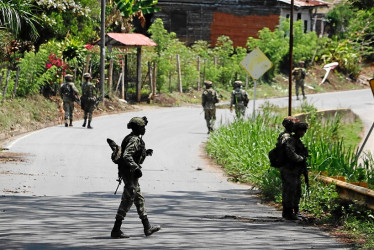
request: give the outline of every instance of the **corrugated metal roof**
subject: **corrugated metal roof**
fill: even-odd
[[[132,46],[136,47],[141,46],[157,46],[157,44],[152,40],[146,36],[142,34],[134,33],[107,33],[106,36],[106,45],[119,46]]]
[[[326,2],[321,0],[294,0],[294,6],[299,7],[324,7],[329,5],[330,4]],[[283,2],[289,4],[291,4],[291,0],[278,0],[279,2]]]

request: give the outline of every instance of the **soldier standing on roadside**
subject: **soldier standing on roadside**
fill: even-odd
[[[82,84],[82,89],[81,106],[84,111],[84,122],[82,126],[83,127],[87,126],[86,125],[87,120],[88,118],[88,123],[87,128],[92,129],[91,123],[92,119],[92,114],[95,108],[96,100],[96,89],[95,85],[90,82],[92,78],[90,74],[91,73],[86,73],[83,75],[84,81]]]
[[[293,125],[293,133],[290,138],[285,141],[285,152],[287,157],[287,161],[280,169],[281,176],[282,182],[282,202],[283,208],[282,217],[288,220],[297,220],[299,212],[299,204],[301,196],[301,176],[304,170],[308,155],[308,151],[302,142],[301,139],[305,134],[308,128],[308,124],[303,122],[295,122]]]
[[[73,126],[72,121],[73,123],[74,102],[74,101],[79,100],[78,95],[79,94],[77,89],[74,84],[73,80],[73,76],[69,74],[68,74],[66,75],[65,76],[65,82],[61,85],[60,90],[60,95],[63,100],[63,108],[65,112],[65,118],[64,116],[65,123],[65,127],[72,126]],[[70,122],[68,126],[68,123],[68,119],[70,119]]]
[[[132,129],[132,132],[124,138],[120,147],[112,153],[112,161],[118,164],[119,176],[125,184],[123,193],[121,198],[121,202],[117,212],[116,219],[114,226],[111,232],[111,238],[130,238],[120,230],[122,222],[132,205],[135,204],[139,217],[142,221],[145,235],[148,236],[160,230],[162,228],[157,225],[153,226],[149,223],[145,207],[145,201],[140,189],[140,186],[138,182],[139,178],[142,176],[141,165],[147,156],[151,156],[153,153],[153,149],[146,149],[142,137],[145,133],[145,126],[147,125],[148,121],[146,117],[133,117],[127,125],[127,129]]]
[[[249,98],[247,92],[241,88],[242,86],[242,81],[235,81],[234,84],[234,89],[231,94],[230,111],[231,113],[232,111],[232,106],[235,105],[235,109],[236,117],[239,118],[244,117],[246,108],[248,104],[249,100]]]
[[[214,123],[216,119],[216,109],[215,104],[219,102],[219,100],[218,96],[216,92],[212,87],[212,82],[210,81],[205,81],[204,83],[206,87],[202,94],[202,105],[204,110],[205,118],[208,129],[208,134],[213,131],[214,127]]]
[[[305,83],[306,71],[304,67],[305,62],[301,61],[298,63],[298,67],[294,68],[293,72],[292,70],[293,77],[294,75],[296,94],[297,100],[299,100],[299,88],[301,88],[302,92],[303,98],[306,99],[304,88]]]

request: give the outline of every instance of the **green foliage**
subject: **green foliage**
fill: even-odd
[[[273,31],[267,28],[262,29],[258,33],[258,39],[251,37],[248,38],[247,47],[252,50],[257,47],[267,56],[274,65],[266,74],[271,78],[273,78],[275,74],[279,72],[283,64],[288,60],[290,24],[288,19],[281,19],[281,24]],[[310,32],[304,33],[302,20],[294,22],[294,40],[293,57],[294,63],[301,61],[312,61],[320,45],[320,41],[315,33],[316,32]]]
[[[124,17],[129,18],[135,14],[136,14],[141,11],[143,15],[144,14],[150,14],[156,12],[160,10],[161,9],[155,6],[158,2],[158,0],[115,0],[115,1],[117,5],[117,9],[121,12]]]

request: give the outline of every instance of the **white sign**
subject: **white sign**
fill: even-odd
[[[273,64],[259,48],[255,48],[251,53],[247,54],[247,55],[240,64],[249,74],[253,79],[257,80],[273,66]]]

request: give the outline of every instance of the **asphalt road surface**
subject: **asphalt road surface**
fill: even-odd
[[[40,130],[16,139],[8,144],[9,152],[22,157],[14,162],[0,163],[0,248],[5,249],[208,249],[343,249],[349,248],[318,228],[300,223],[281,220],[281,212],[262,203],[257,197],[257,191],[248,186],[229,182],[220,169],[211,165],[204,157],[203,144],[207,139],[207,131],[201,107],[182,107],[180,108],[163,108],[94,118],[93,122],[94,130],[81,128],[82,121],[74,122],[74,127],[65,128],[61,125]],[[130,210],[121,229],[132,238],[126,239],[110,239],[110,233],[120,200],[121,186],[117,195],[112,194],[116,187],[117,168],[110,160],[111,150],[105,141],[108,137],[119,143],[130,131],[125,127],[131,116],[148,116],[149,122],[145,136],[146,147],[154,150],[153,156],[146,159],[143,165],[143,176],[140,181],[150,222],[162,225],[162,230],[149,237],[144,236],[141,222],[136,213],[135,206]],[[308,96],[308,100],[317,106],[326,108],[347,107],[354,109],[369,124],[373,117],[373,101],[370,89]],[[233,113],[219,108],[217,125],[232,121]],[[280,105],[287,105],[287,98],[278,98],[270,101]],[[257,101],[256,105],[260,106],[263,101]],[[252,101],[248,111],[252,110]],[[301,103],[294,101],[294,106]]]

